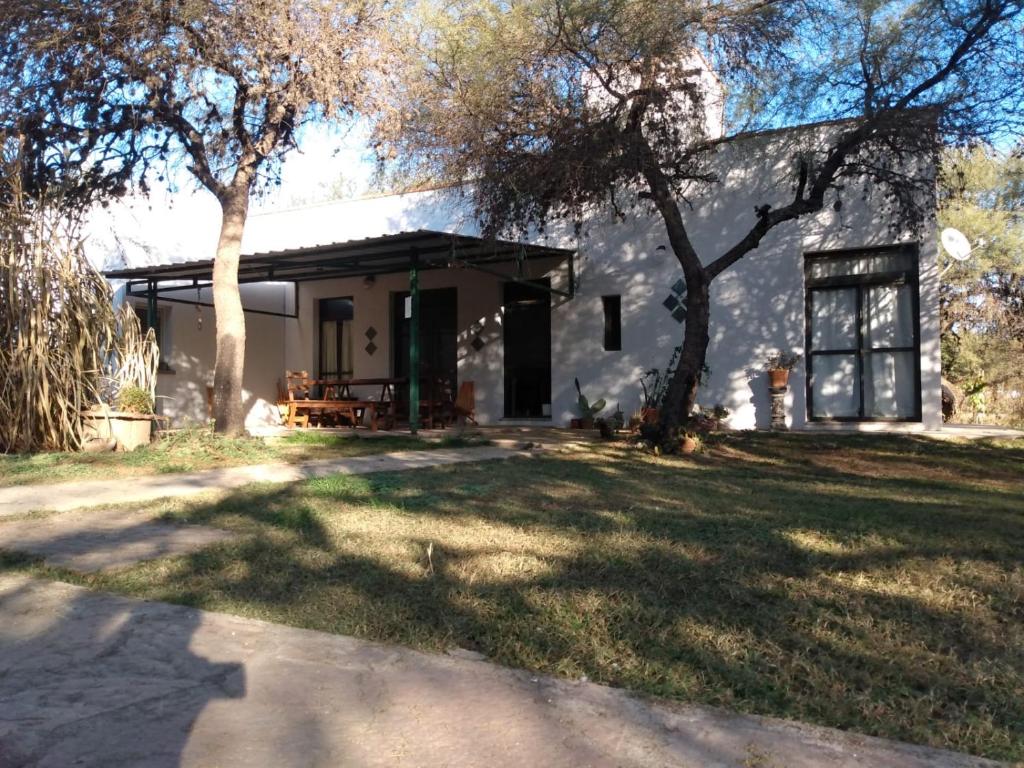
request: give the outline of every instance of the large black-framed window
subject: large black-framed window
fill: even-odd
[[[806,387],[808,418],[812,421],[921,421],[918,249],[915,245],[894,246],[807,254],[805,259],[807,380]]]

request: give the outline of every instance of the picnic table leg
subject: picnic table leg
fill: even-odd
[[[376,405],[372,405],[368,406],[370,413],[370,428],[372,432],[376,432],[378,429],[378,414]]]
[[[297,412],[297,408],[295,403],[290,401],[288,404],[288,412],[287,427],[291,429],[295,427],[295,419]]]

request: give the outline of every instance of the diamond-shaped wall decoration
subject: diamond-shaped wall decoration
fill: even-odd
[[[374,339],[377,334],[377,332],[373,326],[369,326],[365,332],[365,336],[371,341]]]
[[[663,302],[664,307],[671,312],[675,310],[679,305],[679,303],[676,297],[670,294]]]
[[[686,310],[684,306],[681,305],[672,312],[672,317],[679,323],[684,323],[686,315]]]
[[[377,350],[378,348],[372,341],[366,345],[365,350],[371,357]]]
[[[485,343],[480,336],[475,336],[471,342],[471,346],[478,352],[485,346]]]
[[[673,284],[672,289],[673,292],[678,295],[682,295],[685,291],[686,288],[685,283],[681,278]]]

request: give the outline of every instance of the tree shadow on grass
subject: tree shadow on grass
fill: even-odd
[[[174,515],[250,533],[246,540],[94,581],[99,586],[325,630],[434,650],[460,645],[505,664],[573,677],[581,676],[646,693],[810,721],[997,757],[1024,756],[1024,617],[1020,612],[1023,488],[1008,486],[996,494],[950,477],[863,474],[871,468],[806,467],[792,441],[744,443],[751,460],[722,460],[714,454],[692,460],[657,460],[612,448],[574,455],[361,477],[332,476],[285,488],[253,488]],[[933,459],[964,463],[971,453],[960,447]],[[999,468],[1004,454],[992,449]]]

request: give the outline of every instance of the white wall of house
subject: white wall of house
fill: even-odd
[[[212,386],[215,357],[215,319],[212,307],[198,307],[160,301],[158,305],[162,324],[161,352],[162,364],[157,383],[157,412],[166,416],[177,426],[205,424],[208,418],[207,387]],[[293,321],[267,315],[246,313],[247,338],[243,400],[248,415],[247,426],[256,426],[273,421],[277,396],[276,382],[282,375],[285,357],[286,324]],[[268,284],[242,285],[243,305],[248,308],[284,313],[293,311],[292,285]],[[188,290],[165,293],[171,298],[212,304],[211,290]],[[145,298],[131,298],[133,303],[145,310]]]
[[[850,183],[841,198],[843,206],[774,229],[756,250],[725,273],[714,284],[709,366],[712,372],[697,398],[702,405],[724,404],[732,413],[729,425],[742,429],[769,425],[768,393],[763,361],[774,350],[805,354],[804,258],[807,252],[920,242],[920,315],[922,423],[882,426],[905,429],[938,428],[941,424],[937,252],[933,224],[916,233],[894,226],[883,195]],[[682,273],[669,247],[662,221],[650,211],[638,209],[622,220],[595,213],[578,239],[569,227],[553,227],[535,242],[578,249],[576,298],[552,297],[552,424],[562,426],[575,414],[574,376],[592,400],[602,396],[631,415],[640,404],[639,376],[648,368],[665,366],[681,337],[682,327],[661,304]],[[378,276],[370,285],[361,278],[308,282],[300,285],[297,320],[248,315],[246,393],[251,425],[270,419],[277,381],[286,368],[316,371],[317,300],[350,296],[354,302],[354,367],[357,378],[391,375],[390,295],[408,288],[407,274]],[[422,228],[476,235],[476,226],[460,201],[448,193],[437,191],[326,204],[250,218],[244,252],[306,247]],[[723,183],[706,192],[694,189],[684,216],[696,249],[708,263],[739,239],[754,224],[754,206],[786,204],[793,193],[789,182],[779,183],[792,159],[791,134],[779,133],[725,143],[713,162]],[[475,382],[479,418],[484,423],[499,423],[503,417],[502,279],[472,270],[423,270],[421,288],[455,287],[458,292],[459,378]],[[174,305],[171,311],[172,374],[160,377],[164,412],[180,421],[205,419],[205,386],[213,380],[213,310],[204,309],[203,330],[196,329],[195,308]],[[606,352],[603,347],[602,295],[622,296],[622,351]],[[806,420],[804,363],[792,375],[787,401],[790,424],[795,428],[833,428]],[[246,307],[291,307],[291,286],[246,287]],[[565,266],[549,263],[529,265],[525,278],[551,275],[555,287],[568,287]],[[370,326],[376,330],[374,354],[366,352]],[[878,423],[857,423],[848,428],[874,429]],[[486,343],[479,351],[470,344],[477,335]]]

